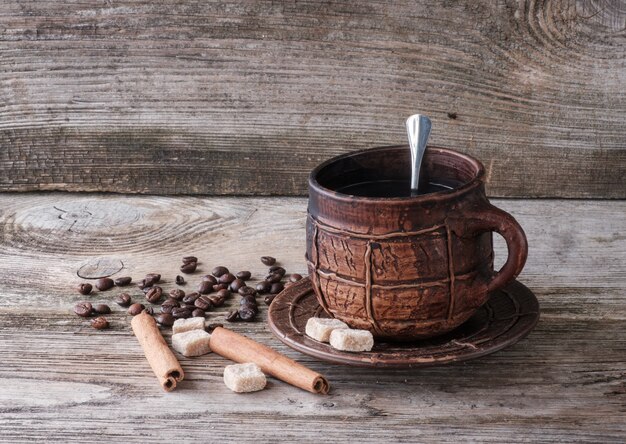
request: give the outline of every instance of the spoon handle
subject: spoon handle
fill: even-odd
[[[406,121],[406,125],[411,153],[411,190],[412,194],[416,194],[418,190],[420,170],[423,157],[432,126],[429,118],[423,115],[416,114],[409,117]]]

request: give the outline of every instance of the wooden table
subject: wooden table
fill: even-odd
[[[86,263],[104,268],[120,260],[125,269],[118,274],[139,277],[153,270],[162,273],[169,290],[183,254],[196,254],[202,263],[186,288],[194,288],[201,275],[220,263],[234,270],[250,269],[257,278],[267,269],[257,260],[262,254],[276,255],[290,272],[304,273],[305,198],[210,198],[40,193],[0,195],[2,242],[0,253],[2,296],[0,300],[0,441],[120,442],[187,441],[220,442],[378,442],[387,441],[426,442],[454,441],[533,442],[625,442],[626,432],[626,201],[544,200],[494,200],[495,204],[511,212],[528,232],[530,255],[520,280],[535,292],[542,306],[539,325],[526,339],[507,349],[475,361],[427,369],[382,371],[329,365],[290,350],[273,337],[265,323],[266,307],[262,307],[258,322],[233,324],[232,328],[277,349],[327,376],[333,386],[329,396],[313,395],[272,379],[263,392],[245,395],[231,393],[222,382],[223,369],[229,362],[215,354],[180,360],[187,376],[174,393],[162,392],[129,327],[129,316],[114,304],[110,331],[96,331],[72,313],[73,304],[84,298],[74,290],[78,269]],[[117,290],[91,295],[88,300],[111,302]],[[211,313],[211,319],[222,319],[228,306]],[[497,241],[497,255],[503,257],[503,244]]]

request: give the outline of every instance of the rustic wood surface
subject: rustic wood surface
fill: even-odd
[[[488,190],[491,196],[530,197],[536,196],[626,198],[626,90],[626,9],[622,0],[478,1],[474,0],[385,2],[239,1],[124,0],[118,1],[4,0],[0,10],[0,190],[75,190],[165,194],[305,194],[307,172],[320,161],[350,150],[405,142],[403,119],[418,111],[433,117],[432,143],[472,153],[484,161],[488,170]]]
[[[626,280],[626,201],[496,200],[495,204],[511,212],[527,231],[530,247],[529,261],[519,280],[531,288],[539,298],[542,312],[538,326],[527,338],[510,348],[478,360],[429,369],[381,371],[328,365],[287,348],[271,335],[265,323],[266,309],[263,305],[258,323],[232,325],[233,329],[273,347],[328,377],[333,387],[329,396],[314,395],[273,380],[263,392],[246,395],[232,394],[221,381],[226,360],[215,355],[180,360],[187,376],[174,393],[165,393],[158,384],[130,330],[129,317],[118,307],[113,307],[111,330],[98,332],[72,313],[74,303],[85,298],[74,292],[78,270],[93,276],[123,268],[116,276],[161,272],[169,290],[183,254],[196,254],[202,262],[187,288],[194,288],[201,275],[220,263],[235,270],[250,269],[258,278],[266,269],[257,258],[265,254],[276,255],[289,271],[305,273],[305,198],[215,198],[11,193],[0,195],[0,274],[2,281],[0,308],[0,441],[119,442],[189,441],[212,442],[378,442],[391,441],[418,442],[624,442],[626,435],[626,302],[624,295]],[[87,297],[93,301],[112,301],[118,289]],[[502,262],[503,242],[497,242],[497,261]],[[226,308],[210,315],[217,320],[222,318]]]

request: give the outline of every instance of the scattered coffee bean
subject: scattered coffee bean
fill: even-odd
[[[304,278],[303,277],[303,276],[297,273],[294,273],[289,276],[289,281],[294,283],[299,281]]]
[[[155,304],[159,302],[161,298],[162,294],[162,288],[158,286],[153,286],[146,292],[145,296],[149,303]]]
[[[289,281],[284,284],[284,288],[287,288],[295,284],[294,282]]]
[[[92,289],[93,288],[91,284],[87,283],[82,283],[77,286],[77,288],[78,292],[83,295],[87,295],[91,293]]]
[[[270,266],[276,263],[276,259],[274,257],[268,256],[264,256],[262,257],[261,258],[261,262],[265,265]]]
[[[119,295],[115,298],[115,303],[122,307],[128,307],[131,303],[131,298],[129,294],[127,293],[123,293]]]
[[[189,262],[191,263],[184,264],[180,267],[180,271],[186,274],[189,274],[195,272],[197,267],[197,263],[195,262]]]
[[[260,282],[259,282],[256,287],[256,290],[261,294],[269,292],[269,291],[271,287],[271,283],[265,280]]]
[[[220,283],[229,284],[233,282],[236,278],[232,273],[228,273],[221,275],[218,280]]]
[[[185,295],[185,293],[183,290],[179,289],[172,289],[171,291],[170,289],[169,296],[172,298],[179,301],[182,300]]]
[[[144,310],[147,314],[152,315],[154,315],[155,311],[154,307],[150,306],[149,306],[144,309]]]
[[[196,262],[197,264],[198,260],[197,257],[193,256],[186,256],[182,258],[182,260],[183,264],[187,264],[189,263]]]
[[[117,286],[125,286],[129,285],[132,281],[132,277],[126,276],[128,277],[119,277],[114,280],[114,284]]]
[[[79,302],[79,303],[75,305],[74,310],[75,314],[82,317],[87,317],[91,316],[93,312],[93,308],[91,303],[87,302]]]
[[[106,318],[102,317],[97,317],[91,321],[91,326],[95,329],[100,330],[109,328],[109,323]]]
[[[138,303],[131,304],[128,310],[128,314],[135,316],[141,313],[145,308],[146,307],[142,304]]]
[[[201,296],[197,299],[194,302],[195,307],[205,311],[211,308],[212,304],[208,296],[204,295],[202,296]]]
[[[257,293],[255,289],[251,287],[246,286],[239,288],[238,292],[240,295],[245,296],[252,295],[253,297]]]
[[[284,288],[284,285],[280,282],[275,282],[277,283],[273,283],[270,289],[270,294],[277,294],[281,292]]]
[[[281,274],[277,273],[270,273],[272,274],[267,275],[265,279],[267,281],[272,284],[281,281],[283,276]]]
[[[192,292],[184,296],[182,300],[185,304],[193,304],[195,301],[200,295],[200,294],[196,292]]]
[[[206,315],[205,311],[198,308],[197,308],[192,311],[192,317],[205,317]]]
[[[264,300],[265,304],[269,306],[275,298],[277,296],[273,295],[269,295],[264,298]]]
[[[218,284],[213,285],[213,290],[218,292],[224,289],[228,289],[229,285],[227,284],[220,283]]]
[[[256,316],[257,312],[252,308],[248,306],[243,306],[238,310],[239,318],[244,321],[248,321],[252,320]]]
[[[179,275],[177,275],[175,279],[175,283],[178,285],[183,285],[185,284],[185,280],[183,276]]]
[[[211,275],[206,275],[202,277],[202,281],[206,281],[211,283],[213,285],[219,284],[217,278]]]
[[[162,313],[154,317],[157,323],[163,326],[170,327],[174,324],[175,318],[169,313]]]
[[[207,296],[213,306],[215,307],[219,307],[223,305],[225,301],[225,297],[216,294],[214,295]]]
[[[249,280],[251,277],[251,272],[249,271],[241,271],[236,274],[236,276],[237,278],[242,280],[245,281]]]
[[[244,280],[239,278],[238,278],[231,282],[229,288],[229,289],[234,292],[236,292],[241,288],[246,285]]]
[[[283,267],[279,266],[273,266],[269,268],[269,272],[272,273],[276,273],[281,275],[282,276],[286,275],[286,271]]]
[[[217,266],[212,270],[211,274],[216,277],[219,277],[225,274],[228,274],[229,272],[228,268],[227,268],[223,266]]]
[[[107,314],[111,313],[111,310],[109,306],[105,304],[98,304],[93,307],[94,312],[98,314]]]
[[[211,282],[207,281],[201,281],[201,282],[197,290],[199,294],[208,294],[212,292],[213,290],[213,285]]]
[[[180,302],[177,300],[173,298],[168,298],[160,305],[162,306],[180,307]]]
[[[97,289],[101,291],[105,291],[111,289],[114,285],[114,281],[110,278],[104,277],[106,278],[101,278],[97,280],[95,285]]]
[[[217,294],[218,297],[222,297],[225,299],[230,296],[230,291],[227,289],[222,289],[218,291]]]
[[[174,308],[179,308],[171,305],[161,305],[160,308],[161,313],[166,313],[171,314]]]
[[[223,328],[225,326],[221,323],[211,323],[207,325],[206,329],[208,332],[212,332],[215,329],[219,327]]]
[[[172,310],[172,316],[177,319],[186,318],[192,317],[191,316],[192,311],[188,308],[184,307],[177,307]]]
[[[240,305],[247,305],[245,304],[253,305],[257,305],[257,303],[255,297],[252,295],[245,295],[247,296],[243,296],[240,301]]]
[[[196,308],[194,304],[181,304],[181,308],[185,308],[191,311],[192,311]]]
[[[239,318],[239,312],[236,310],[233,310],[229,311],[225,319],[229,322],[236,322]]]
[[[147,273],[145,277],[148,281],[152,282],[152,286],[153,285],[160,282],[161,278],[161,274],[155,273]]]
[[[137,287],[142,290],[144,290],[147,288],[151,287],[153,284],[153,283],[150,279],[146,279],[144,278],[137,283]]]

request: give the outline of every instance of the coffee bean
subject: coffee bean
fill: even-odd
[[[191,316],[192,311],[188,308],[184,307],[177,307],[172,310],[172,316],[177,319],[186,318],[192,317]]]
[[[265,279],[267,281],[272,284],[281,281],[283,276],[281,274],[277,273],[270,273],[272,274],[267,275]]]
[[[94,312],[98,314],[107,314],[111,313],[111,310],[109,306],[105,304],[98,304],[93,307]]]
[[[174,324],[175,318],[169,313],[162,313],[154,317],[157,323],[163,326],[170,327]]]
[[[233,310],[229,311],[225,319],[229,322],[236,322],[239,318],[239,314],[237,310]]]
[[[171,291],[170,289],[169,295],[171,298],[179,301],[182,300],[185,295],[185,293],[183,290],[179,289],[172,289]]]
[[[218,282],[217,278],[211,275],[206,275],[202,277],[202,281],[206,281],[211,283],[213,285],[218,284]]]
[[[195,262],[189,262],[191,263],[184,264],[180,267],[180,271],[186,274],[189,274],[195,272],[197,267],[197,263]]]
[[[91,293],[92,289],[93,288],[91,284],[87,283],[82,283],[77,286],[77,288],[78,292],[83,295],[87,295]]]
[[[185,284],[185,280],[183,276],[179,275],[177,275],[175,279],[175,283],[178,285],[183,285]]]
[[[197,289],[198,293],[203,294],[208,294],[212,292],[213,290],[213,285],[211,282],[207,281],[202,281]]]
[[[238,292],[239,294],[243,296],[252,295],[256,295],[257,292],[256,291],[254,288],[246,286],[242,287],[238,290]]]
[[[182,301],[187,304],[193,304],[195,301],[200,295],[200,294],[196,292],[192,292],[183,297]]]
[[[166,313],[171,314],[174,308],[179,308],[174,306],[168,305],[161,305],[160,308],[161,313]]]
[[[161,274],[155,273],[148,273],[144,278],[153,283],[151,284],[153,285],[160,282],[161,278]]]
[[[304,278],[303,277],[303,276],[297,273],[294,273],[289,276],[289,280],[294,283],[299,281]]]
[[[206,329],[208,332],[212,332],[215,329],[219,327],[223,328],[225,326],[221,323],[211,323],[207,325]]]
[[[217,295],[212,295],[208,296],[208,298],[213,306],[215,307],[219,307],[223,305],[225,301],[225,297],[221,296]]]
[[[194,304],[181,304],[181,308],[185,308],[191,311],[192,311],[196,308]]]
[[[152,286],[145,295],[145,296],[149,303],[155,304],[159,302],[161,298],[162,294],[162,288],[158,286]]]
[[[218,297],[223,297],[224,299],[230,296],[231,293],[230,292],[228,289],[222,289],[218,291],[217,294]]]
[[[154,315],[155,312],[154,307],[146,307],[144,310],[147,314],[152,315]]]
[[[273,283],[270,289],[270,294],[277,294],[281,292],[284,288],[284,286],[282,283],[278,282],[277,283]]]
[[[192,311],[192,317],[205,317],[206,315],[205,311],[198,308],[197,308]]]
[[[93,308],[91,303],[87,302],[79,302],[79,303],[75,305],[74,310],[75,314],[82,317],[87,317],[91,316],[93,312]]]
[[[284,276],[286,274],[286,270],[282,267],[278,266],[273,266],[269,268],[269,272],[273,274],[276,273],[282,275],[280,276]]]
[[[137,287],[142,290],[143,290],[152,286],[154,284],[148,279],[146,279],[144,278],[137,283]]]
[[[288,288],[296,283],[289,281],[284,284],[284,288]]]
[[[260,282],[259,282],[256,287],[256,290],[261,294],[269,292],[269,291],[271,287],[271,283],[265,280]]]
[[[245,295],[247,296],[243,296],[240,301],[240,305],[252,305],[256,306],[257,304],[255,297],[251,295]]]
[[[114,280],[115,285],[118,286],[125,286],[129,285],[132,281],[132,277],[126,276],[128,277],[119,277]]]
[[[196,262],[197,264],[198,260],[197,257],[193,256],[186,256],[182,258],[182,260],[183,264],[187,264],[189,263]]]
[[[243,306],[245,307],[241,307],[238,311],[240,319],[244,321],[249,321],[253,320],[257,313],[256,311],[249,307],[247,306]]]
[[[228,273],[221,275],[218,280],[220,283],[229,284],[233,282],[236,278],[232,273]]]
[[[211,274],[216,277],[219,277],[225,274],[228,274],[229,272],[228,268],[227,268],[223,266],[217,266],[212,270]]]
[[[236,274],[236,276],[237,278],[242,280],[245,281],[249,280],[251,277],[251,272],[249,271],[241,271]]]
[[[112,279],[105,277],[106,278],[101,278],[97,280],[95,285],[97,289],[101,291],[105,291],[110,289],[114,286],[114,282]]]
[[[180,305],[179,301],[173,298],[169,298],[161,304],[162,308],[164,306],[179,307]]]
[[[264,300],[265,304],[269,306],[275,298],[277,296],[273,295],[269,295],[264,298]]]
[[[135,316],[141,313],[145,308],[146,307],[142,304],[138,303],[131,304],[128,310],[128,314]]]
[[[229,285],[227,284],[219,283],[221,284],[217,284],[213,285],[213,290],[218,292],[224,289],[228,289]]]
[[[129,294],[127,293],[123,293],[119,295],[115,298],[115,303],[123,307],[127,307],[129,306],[131,302],[131,298]]]
[[[234,292],[237,292],[238,290],[246,285],[244,280],[239,278],[238,278],[231,282],[229,288],[229,289]]]
[[[194,304],[196,308],[200,308],[202,310],[207,310],[211,308],[212,304],[208,296],[204,295],[199,297],[199,298],[195,300]]]
[[[95,329],[100,330],[109,328],[109,323],[106,318],[102,317],[97,317],[91,321],[91,326]]]
[[[274,257],[268,256],[264,256],[262,257],[261,258],[261,262],[265,265],[270,266],[276,263],[276,259]]]

